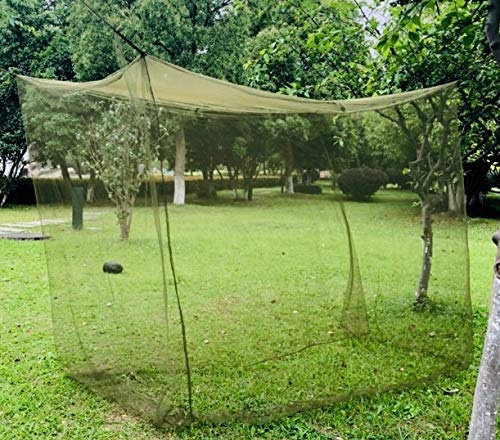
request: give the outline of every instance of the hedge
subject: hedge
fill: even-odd
[[[294,187],[294,191],[295,193],[314,194],[321,194],[322,190],[321,186],[315,185],[295,184]]]
[[[61,179],[40,178],[36,180],[36,190],[42,203],[68,203],[71,199],[71,192],[66,182]],[[8,205],[32,205],[36,204],[35,190],[32,178],[21,178],[16,188],[10,195],[7,201]],[[166,195],[173,195],[174,191],[174,182],[172,178],[168,178],[164,183],[159,179],[155,179],[156,189],[160,198]],[[280,186],[280,178],[275,176],[261,176],[254,183],[254,188],[275,187]],[[186,194],[196,194],[202,191],[203,180],[199,178],[187,177],[185,182],[186,188]],[[95,204],[106,203],[109,199],[103,183],[99,180],[96,184],[94,190]],[[230,183],[228,179],[221,180],[217,179],[213,181],[214,186],[217,191],[230,189]],[[149,185],[143,184],[140,189],[138,195],[138,199],[143,199],[149,191]],[[89,179],[82,179],[80,180],[74,180],[75,185],[84,187],[86,193],[89,183]],[[239,182],[241,187],[242,182]]]

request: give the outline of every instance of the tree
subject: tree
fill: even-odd
[[[236,184],[239,172],[241,172],[243,183],[244,198],[250,202],[253,197],[253,183],[257,179],[261,167],[264,163],[267,157],[271,154],[269,141],[263,119],[236,121],[233,141],[230,143],[228,151],[224,151],[223,160],[232,178],[235,197],[237,197],[237,188]]]
[[[82,178],[81,163],[78,159],[81,153],[76,150],[77,142],[76,134],[84,122],[79,114],[68,112],[69,108],[82,104],[77,98],[62,98],[58,100],[45,96],[43,92],[32,88],[28,97],[23,100],[23,108],[27,130],[30,134],[30,151],[33,159],[44,164],[50,162],[52,166],[59,166],[63,178],[67,184],[72,185],[69,170],[70,164]]]
[[[414,101],[410,103],[411,113],[406,110],[396,107],[393,111],[378,111],[380,115],[396,124],[414,148],[415,158],[409,164],[410,175],[413,180],[413,189],[419,197],[421,205],[421,214],[423,249],[421,273],[414,299],[415,306],[419,309],[427,307],[428,301],[428,286],[430,278],[433,254],[433,239],[432,214],[442,200],[441,194],[443,186],[452,182],[460,171],[460,163],[458,158],[452,155],[450,147],[453,143],[454,129],[454,112],[450,111],[449,103],[451,90],[449,89],[436,96],[427,98],[422,102]]]
[[[97,12],[102,18],[118,28],[119,24],[119,7],[122,6],[119,1],[104,2],[98,1],[92,2],[92,11],[80,2],[76,1],[72,4],[68,14],[68,33],[70,40],[71,59],[73,64],[76,77],[79,81],[90,81],[99,80],[116,71],[120,67],[115,54],[115,49],[113,45],[114,37],[113,30],[104,24],[93,11]]]
[[[242,53],[241,48],[245,46],[250,26],[249,11],[241,1],[230,0],[139,0],[122,25],[124,32],[133,40],[140,42],[141,47],[148,53],[196,72],[237,83],[243,82]],[[175,155],[175,179],[174,202],[180,205],[184,204],[184,177],[186,158],[186,145],[190,144],[182,141],[182,131],[177,131],[178,150]],[[205,167],[206,182],[211,181],[212,172]]]
[[[360,163],[358,151],[363,148],[367,148],[365,144],[360,147],[359,133],[357,129],[359,126],[352,117],[348,117],[336,115],[326,119],[317,133],[319,137],[316,142],[321,142],[323,155],[326,160],[326,168],[330,169],[332,180],[332,184],[335,189],[337,182],[337,178],[342,171],[350,167],[358,167],[369,164]]]
[[[231,139],[227,139],[221,122],[203,118],[192,119],[185,127],[186,139],[188,150],[188,158],[189,168],[193,170],[201,170],[203,176],[203,180],[199,195],[204,197],[211,198],[216,196],[214,180],[214,175],[218,167],[222,162],[223,149],[227,149]]]
[[[498,410],[500,403],[500,364],[498,360],[500,356],[500,230],[493,237],[493,241],[497,248],[497,256],[495,262],[490,311],[486,336],[484,343],[483,353],[476,385],[468,438],[470,440],[491,440],[495,438]],[[498,1],[490,0],[488,18],[486,26],[486,33],[494,56],[500,65],[500,39],[498,33],[500,18],[500,6]]]
[[[185,182],[184,175],[185,171],[186,153],[186,143],[184,129],[181,125],[176,132],[175,137],[175,166],[174,187],[175,187],[173,203],[176,205],[183,205],[185,202]]]
[[[367,66],[370,56],[359,19],[359,12],[354,2],[314,2],[307,0],[285,0],[280,2],[262,1],[265,14],[261,10],[255,13],[262,28],[257,28],[258,32],[253,39],[249,41],[249,57],[245,64],[248,85],[269,91],[319,99],[344,99],[363,96],[367,77],[371,72]]]
[[[249,41],[249,56],[245,66],[248,85],[265,90],[315,99],[345,99],[364,96],[367,79],[371,72],[367,66],[371,57],[359,21],[359,11],[355,3],[315,2],[304,0],[288,0],[277,2],[259,0],[260,9],[255,14],[258,24],[253,30],[258,33]],[[286,188],[288,193],[294,192],[292,174],[294,167],[309,167],[315,164],[328,162],[328,155],[338,157],[336,153],[341,142],[336,142],[334,133],[328,134],[326,144],[319,148],[325,141],[319,134],[326,125],[330,125],[331,118],[321,122],[318,117],[310,121],[311,132],[300,134],[291,129],[293,139],[279,134],[281,128],[285,135],[287,122],[285,118],[269,125],[272,140],[280,144],[285,165]],[[336,161],[336,166],[340,165],[341,160]],[[339,137],[347,133],[337,133]],[[301,118],[308,123],[307,118]]]
[[[0,39],[2,43],[0,47],[0,112],[2,116],[0,124],[0,206],[4,204],[17,179],[22,171],[28,146],[25,139],[17,92],[12,74],[20,74],[62,79],[73,79],[73,74],[69,51],[69,42],[65,32],[66,22],[64,5],[55,4],[41,0],[11,0],[0,4]]]
[[[432,2],[419,2],[411,0],[401,0],[394,3],[390,10],[391,16],[376,47],[381,56],[379,71],[386,73],[369,86],[373,92],[382,93],[406,91],[454,81],[458,81],[458,90],[461,99],[457,113],[460,123],[461,145],[468,213],[477,215],[482,212],[484,197],[490,187],[487,180],[489,170],[500,164],[500,115],[499,111],[500,89],[491,85],[497,83],[498,67],[490,55],[482,28],[487,3],[475,0],[456,0]]]
[[[96,118],[88,123],[78,135],[81,145],[82,159],[87,167],[93,170],[102,181],[110,198],[115,205],[117,218],[120,228],[120,240],[128,240],[130,231],[133,209],[136,197],[141,185],[150,170],[153,159],[157,157],[158,145],[149,145],[147,137],[151,128],[151,118],[146,114],[140,114],[132,103],[125,101],[114,101],[110,103],[98,101],[97,106],[100,110]]]
[[[273,142],[280,146],[281,152],[285,166],[285,171],[284,175],[286,192],[289,194],[294,194],[293,179],[293,173],[295,164],[294,159],[294,147],[308,141],[310,122],[305,118],[295,115],[267,119],[264,124]]]
[[[4,205],[9,194],[15,186],[17,180],[20,176],[25,164],[24,160],[27,149],[27,144],[25,140],[21,114],[17,101],[17,92],[15,82],[13,75],[7,72],[0,72],[0,99],[2,110],[2,117],[0,120],[0,208]]]
[[[487,20],[485,26],[485,31],[489,42],[490,48],[494,57],[500,66],[500,34],[499,30],[500,22],[500,0],[488,0],[488,13]]]
[[[500,357],[500,230],[493,237],[494,242],[497,247],[497,255],[494,267],[494,273],[490,311],[487,330],[479,372],[474,397],[473,407],[469,429],[468,440],[494,440],[496,430],[498,410],[500,402],[500,382],[498,378],[500,374],[500,364],[498,361]]]

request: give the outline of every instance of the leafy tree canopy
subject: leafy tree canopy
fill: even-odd
[[[461,123],[462,147],[469,212],[480,210],[481,194],[489,189],[485,184],[487,174],[492,172],[500,162],[500,90],[497,86],[498,80],[498,67],[490,53],[487,40],[483,32],[484,20],[486,13],[486,3],[474,0],[462,0],[417,2],[409,0],[398,0],[390,10],[391,18],[380,39],[377,48],[382,58],[381,64],[386,72],[379,80],[379,92],[384,93],[410,90],[457,80],[461,101],[457,112]]]

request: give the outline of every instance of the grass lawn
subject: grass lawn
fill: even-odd
[[[443,369],[467,350],[457,343],[467,331],[461,320],[464,256],[463,228],[460,223],[438,215],[435,222],[435,255],[431,293],[442,299],[433,311],[418,317],[406,311],[418,278],[421,245],[418,212],[408,194],[395,191],[381,191],[371,203],[346,203],[354,237],[372,337],[344,342],[339,327],[349,256],[341,217],[332,195],[286,198],[268,189],[257,191],[254,203],[231,204],[223,197],[214,204],[193,204],[171,210],[174,254],[186,321],[193,382],[193,404],[200,414],[218,418],[222,409],[233,413],[256,409],[267,416],[269,401],[280,404],[316,400],[333,395],[343,397],[362,388],[375,390],[425,377]],[[103,207],[92,209],[84,231],[73,233],[67,224],[46,226],[55,239],[47,242],[50,276],[47,280],[43,243],[0,241],[0,297],[4,312],[0,317],[1,345],[0,438],[135,438],[404,439],[465,438],[486,321],[494,250],[490,238],[498,223],[479,219],[469,221],[469,238],[474,326],[474,355],[470,367],[452,378],[446,377],[407,391],[393,391],[298,413],[261,425],[248,425],[235,420],[219,424],[201,423],[174,431],[156,429],[69,378],[59,362],[52,332],[49,281],[54,308],[54,329],[62,360],[72,365],[72,373],[94,387],[110,374],[114,378],[98,390],[125,402],[143,396],[139,404],[146,414],[167,388],[170,401],[164,405],[159,418],[175,415],[174,407],[182,407],[186,401],[178,316],[172,285],[167,285],[168,307],[163,306],[162,278],[152,217],[146,207],[136,209],[130,242],[126,245],[117,241],[118,230],[112,210]],[[0,224],[37,219],[35,208],[0,210]],[[125,272],[117,277],[101,274],[100,265],[112,256],[124,264]],[[52,207],[44,212],[46,219],[68,216],[67,211]],[[94,382],[97,367],[101,379]]]

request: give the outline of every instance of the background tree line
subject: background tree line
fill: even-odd
[[[356,0],[339,1],[283,0],[113,0],[91,3],[101,15],[149,54],[203,74],[269,91],[319,99],[345,99],[405,91],[458,80],[461,103],[458,109],[468,205],[471,213],[480,212],[484,196],[496,183],[499,158],[499,89],[495,85],[497,69],[482,29],[486,13],[486,3],[466,0],[418,2],[400,0],[387,6],[384,16],[370,14],[371,6]],[[77,0],[3,0],[0,4],[0,35],[4,43],[0,49],[0,85],[2,117],[0,121],[0,166],[2,203],[22,168],[22,157],[27,148],[20,115],[13,73],[50,78],[84,81],[99,79],[118,69],[112,31],[108,31],[91,11]],[[278,151],[270,152],[269,145],[251,145],[241,136],[231,144],[232,158],[217,158],[217,139],[207,148],[188,134],[194,130],[194,122],[177,120],[171,128],[171,146],[165,158],[178,177],[190,168],[202,171],[210,193],[210,181],[223,163],[230,177],[242,176],[247,182],[261,164],[242,163],[247,149],[259,157],[259,148],[279,162],[288,180],[293,168],[329,167],[319,161],[307,146],[316,144],[327,134],[331,157],[342,156],[355,164],[388,168],[401,167],[407,158],[397,156],[393,140],[372,125],[373,129],[357,126],[342,127],[342,135],[332,126],[346,124],[343,120],[334,121],[311,133],[307,130],[308,121],[297,121],[289,118],[261,127],[275,148],[280,142],[280,131],[292,131],[296,139],[291,146],[280,145]],[[378,154],[366,154],[367,144],[374,145],[377,138]],[[131,61],[137,54],[125,46],[125,56]],[[50,160],[64,168],[56,153]],[[206,130],[200,121],[195,130]],[[68,146],[55,144],[53,151]]]

